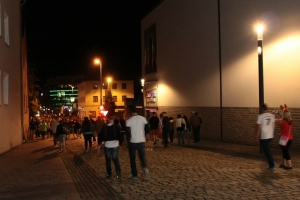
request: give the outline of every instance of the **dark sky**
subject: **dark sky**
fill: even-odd
[[[82,74],[86,74],[90,77],[97,79],[99,78],[99,67],[92,63],[95,57],[100,57],[103,64],[103,76],[109,75],[116,79],[133,79],[137,80],[141,78],[141,38],[140,23],[142,18],[144,17],[159,4],[162,0],[27,0],[25,10],[27,34],[28,54],[28,60],[29,64],[37,69],[36,75],[43,83],[45,79],[61,75]]]

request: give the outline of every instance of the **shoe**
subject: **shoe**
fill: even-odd
[[[293,168],[291,167],[284,167],[285,170],[291,170]]]
[[[111,179],[111,175],[106,175],[106,179]]]
[[[116,176],[117,180],[121,180],[121,175],[119,174]]]
[[[138,179],[136,178],[138,177],[133,175],[128,179],[134,180]]]
[[[269,167],[268,170],[275,170],[276,168],[276,166],[271,166],[273,167]]]
[[[279,168],[285,168],[285,165],[281,164],[280,163]]]
[[[145,176],[148,180],[150,178],[150,174],[148,169],[146,167],[144,170]]]

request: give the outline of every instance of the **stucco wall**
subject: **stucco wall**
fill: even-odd
[[[0,125],[1,129],[0,134],[0,154],[18,145],[22,144],[23,137],[22,133],[21,120],[21,114],[22,116],[21,107],[22,102],[21,91],[21,84],[22,76],[21,78],[20,55],[20,1],[16,0],[1,0],[1,33],[2,37],[0,37],[0,61],[1,79],[0,83],[1,89],[0,121]],[[8,105],[3,105],[3,79],[5,73],[9,75]],[[9,18],[9,46],[5,43],[4,30],[4,13],[6,13]]]

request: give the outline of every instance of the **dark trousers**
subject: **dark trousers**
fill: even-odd
[[[175,130],[170,130],[169,134],[170,142],[173,143],[174,131]]]
[[[289,149],[292,143],[292,140],[289,140],[287,144],[285,145],[287,146],[281,146],[282,154],[283,154],[283,158],[287,160],[291,160],[291,158],[289,154]]]
[[[269,167],[271,167],[275,166],[274,160],[270,149],[270,143],[272,139],[261,139],[260,142],[261,142],[261,146],[268,160]]]
[[[164,144],[164,147],[167,147],[168,141],[169,130],[163,130],[163,138],[164,142],[163,140]]]
[[[194,142],[200,142],[200,126],[193,126],[193,134]]]
[[[115,166],[116,174],[119,175],[121,174],[120,161],[119,163],[118,152],[118,147],[110,148],[106,148],[105,146],[105,153],[106,165],[107,175],[111,176],[112,174],[111,161],[112,159]]]
[[[136,151],[138,151],[139,157],[140,160],[143,168],[145,168],[147,167],[145,155],[146,154],[145,150],[145,146],[144,143],[129,143],[129,152],[131,168],[131,173],[133,176],[137,176],[136,160]]]
[[[53,138],[54,146],[56,146],[57,140],[57,138],[56,133],[51,133],[53,134]]]
[[[91,137],[92,139],[92,134],[84,134],[84,138],[85,148],[86,150],[89,142],[89,146],[91,150],[92,148],[92,142]]]

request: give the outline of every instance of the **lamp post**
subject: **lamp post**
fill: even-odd
[[[257,32],[258,51],[258,63],[259,81],[259,108],[262,107],[261,106],[264,102],[264,90],[263,73],[263,27],[262,25],[258,25],[256,28]],[[260,114],[261,112],[261,110],[259,109]]]
[[[94,60],[95,64],[99,64],[100,72],[99,76],[100,74],[100,81],[99,85],[100,93],[100,105],[99,110],[102,105],[102,63],[100,59],[96,59]]]
[[[112,79],[110,78],[112,77],[108,77],[107,80],[108,84],[107,88],[109,91],[109,85]]]

